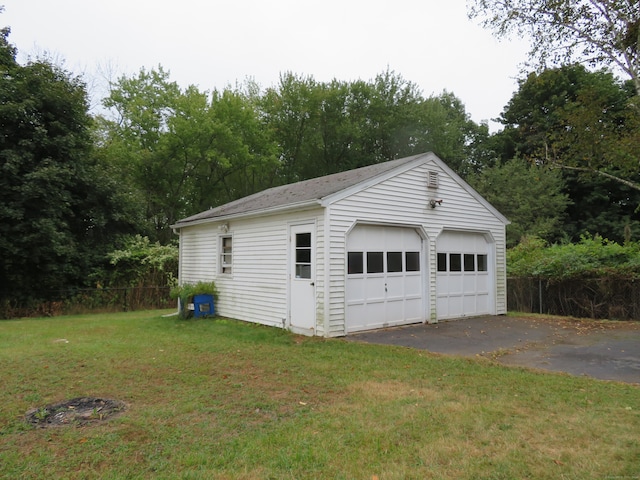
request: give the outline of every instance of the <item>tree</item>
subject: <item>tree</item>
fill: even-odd
[[[518,156],[532,164],[562,169],[565,180],[565,190],[572,200],[565,229],[569,238],[577,240],[581,234],[588,232],[595,233],[620,241],[624,238],[624,231],[630,227],[635,235],[640,229],[638,222],[633,220],[635,210],[640,202],[640,177],[637,167],[638,136],[639,132],[637,110],[627,105],[635,99],[634,90],[629,82],[618,82],[609,71],[588,72],[582,65],[571,65],[532,74],[520,82],[519,88],[505,108],[499,120],[505,125],[504,130],[495,134],[493,140],[502,162]]]
[[[368,158],[369,163],[377,163],[421,152],[416,151],[426,129],[420,122],[419,107],[423,99],[418,86],[392,71],[388,70],[377,76],[370,84],[370,94],[368,107],[366,111],[367,121],[363,127],[364,152]]]
[[[8,38],[11,31],[9,27],[3,27],[0,31],[0,73],[4,75],[8,69],[15,66],[16,50],[15,46],[9,43]],[[0,6],[0,13],[4,12],[4,6]]]
[[[614,67],[623,72],[634,82],[636,93],[640,96],[640,3],[635,0],[572,0],[474,0],[469,12],[470,18],[481,18],[483,27],[492,29],[498,37],[513,35],[530,38],[531,42],[530,56],[542,66],[572,63],[579,61],[594,66]]]
[[[474,188],[512,222],[507,228],[507,247],[514,247],[524,236],[534,236],[552,242],[563,238],[563,225],[567,206],[571,203],[566,193],[563,192],[563,180],[559,171],[542,166],[536,166],[517,158],[485,169],[480,173],[471,175],[468,180]]]
[[[290,73],[282,76],[279,87],[268,89],[262,99],[261,106],[266,121],[273,131],[281,153],[282,180],[288,182],[311,178],[432,150],[457,171],[463,175],[476,164],[475,155],[480,152],[478,138],[488,138],[488,128],[472,123],[460,99],[448,92],[425,99],[414,84],[387,70],[368,83],[361,80],[350,82],[334,80],[328,83],[316,82],[312,77],[298,77]]]
[[[273,185],[277,164],[274,145],[258,114],[254,99],[239,90],[204,92],[193,86],[181,89],[161,67],[148,71],[143,69],[134,77],[123,76],[113,85],[109,97],[104,100],[104,105],[115,112],[115,120],[102,120],[103,156],[129,176],[128,182],[142,202],[153,239],[167,244],[173,237],[170,226],[181,218],[255,192]]]
[[[22,66],[15,61],[15,48],[11,48],[4,33],[0,44],[3,70],[0,74],[0,123],[3,127],[0,137],[0,288],[0,299],[21,302],[31,299],[55,297],[57,290],[86,285],[93,271],[105,258],[106,252],[113,248],[118,234],[131,232],[134,225],[130,207],[118,186],[96,162],[92,149],[91,120],[84,83],[61,68],[41,59]]]
[[[506,131],[497,135],[508,138],[504,153],[509,158],[518,153],[537,162],[559,162],[563,164],[578,166],[583,154],[578,152],[587,152],[589,146],[598,145],[598,150],[591,150],[589,164],[594,167],[604,165],[604,156],[610,155],[613,145],[618,143],[625,135],[635,135],[635,126],[628,123],[634,111],[628,107],[635,97],[627,85],[616,80],[610,72],[602,71],[590,72],[580,65],[569,65],[558,68],[549,69],[539,73],[533,72],[519,82],[519,88],[505,107],[499,119]]]
[[[313,77],[299,77],[290,72],[281,75],[278,87],[268,89],[261,98],[260,106],[267,123],[273,132],[278,147],[280,164],[280,174],[285,184],[309,178],[303,172],[304,168],[301,164],[313,162],[306,161],[311,155],[314,133],[314,125],[317,121],[318,102],[315,96],[317,85]]]
[[[472,172],[481,170],[486,163],[481,145],[488,137],[488,125],[476,125],[470,118],[462,101],[450,92],[444,91],[439,95],[430,97],[421,101],[418,107],[418,121],[414,134],[415,145],[411,145],[414,152],[433,151],[460,175],[464,178]]]
[[[622,244],[627,241],[640,239],[640,222],[638,218],[637,207],[640,200],[640,196],[636,190],[612,180],[598,176],[588,176],[581,172],[563,170],[563,176],[565,183],[565,191],[573,201],[567,208],[563,229],[565,236],[573,241],[578,241],[582,235],[592,235],[597,234],[605,238]]]

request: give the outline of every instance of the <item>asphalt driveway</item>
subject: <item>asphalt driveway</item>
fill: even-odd
[[[454,320],[432,324],[422,324],[371,331],[347,336],[347,340],[404,346],[442,354],[474,357],[479,356],[487,357],[506,365],[515,365],[545,370],[563,372],[574,375],[583,375],[599,379],[640,384],[640,322],[576,321],[555,318],[493,316]]]

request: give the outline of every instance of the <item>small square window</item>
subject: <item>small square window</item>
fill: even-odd
[[[420,252],[405,252],[406,266],[406,272],[415,272],[420,271]]]
[[[471,272],[475,271],[475,255],[473,254],[464,254],[464,271],[467,272]]]
[[[348,252],[348,274],[363,274],[364,270],[363,252]]]
[[[367,273],[380,273],[384,272],[383,261],[384,255],[383,257],[383,252],[367,252]]]
[[[450,254],[449,255],[449,271],[452,272],[458,272],[462,271],[462,255],[460,254],[456,254],[452,253]]]
[[[480,272],[486,272],[488,269],[487,255],[485,254],[478,254],[477,257],[477,270]]]
[[[437,271],[440,272],[446,272],[447,270],[447,254],[445,253],[438,253],[437,256]]]
[[[402,252],[387,252],[387,272],[391,273],[398,272],[403,272],[402,259]]]
[[[300,248],[296,248],[296,263],[301,264],[299,263],[310,264],[311,262],[311,249],[309,248],[304,247]]]

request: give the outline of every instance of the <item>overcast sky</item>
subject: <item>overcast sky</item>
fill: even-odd
[[[251,77],[263,87],[276,85],[282,72],[313,76],[317,81],[371,79],[388,68],[419,86],[424,96],[450,91],[462,100],[473,120],[479,122],[497,117],[518,86],[516,82],[527,48],[524,42],[499,42],[467,17],[466,0],[226,0],[0,0],[6,10],[0,17],[0,25],[11,27],[10,41],[18,47],[20,62],[45,52],[59,60],[64,58],[66,68],[77,73],[83,73],[90,84],[104,72],[131,75],[137,73],[142,66],[148,69],[161,65],[171,72],[171,78],[183,86],[194,84],[203,90],[220,89]]]

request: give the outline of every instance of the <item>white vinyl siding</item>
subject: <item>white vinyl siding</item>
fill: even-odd
[[[212,281],[216,278],[217,264],[217,246],[218,238],[217,231],[206,226],[200,226],[182,229],[180,237],[180,280],[181,284],[195,283],[199,281]]]
[[[229,221],[229,233],[221,234],[216,223],[195,227],[186,227],[181,230],[181,263],[180,279],[181,283],[194,283],[198,281],[215,281],[219,292],[219,298],[215,308],[218,315],[240,320],[280,327],[285,325],[288,315],[287,267],[288,263],[288,223],[297,217],[314,220],[316,216],[308,214],[278,215]],[[232,274],[222,273],[218,265],[222,255],[217,253],[223,239],[232,237]],[[320,293],[324,282],[318,281],[315,289]],[[322,309],[318,307],[318,313],[322,314]],[[318,260],[318,269],[322,268]],[[320,250],[320,243],[315,249]]]
[[[495,308],[491,305],[493,314],[506,314],[506,285],[504,241],[505,226],[496,216],[436,165],[423,164],[370,187],[337,200],[329,206],[331,219],[331,269],[330,282],[332,292],[344,292],[346,287],[346,247],[345,240],[348,233],[356,224],[420,227],[427,238],[427,246],[423,263],[424,285],[428,285],[428,297],[425,302],[425,320],[434,322],[438,320],[436,282],[436,239],[443,229],[460,229],[472,231],[488,232],[494,238],[495,252],[495,275],[498,284],[495,293]],[[346,334],[344,296],[338,294],[330,302],[329,335]],[[429,171],[438,173],[438,198],[444,201],[434,209],[429,206],[429,200],[433,195],[433,189],[427,188]]]

